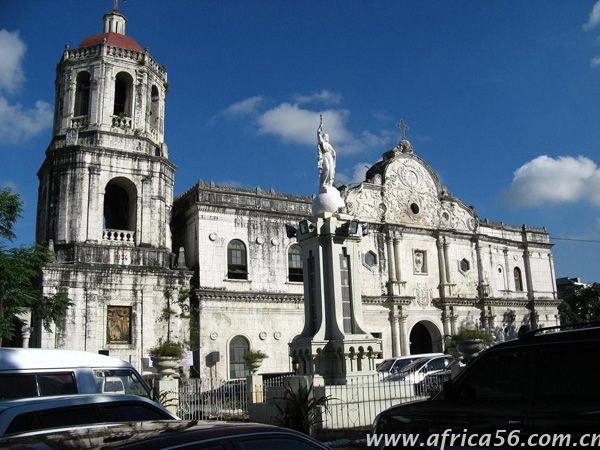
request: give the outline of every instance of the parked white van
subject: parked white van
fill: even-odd
[[[443,353],[424,353],[420,354],[409,355],[386,359],[377,367],[377,371],[384,376],[387,376],[391,374],[397,373],[413,362],[421,358],[439,356],[443,356]]]
[[[0,348],[0,400],[7,400],[19,398],[79,394],[109,393],[130,394],[152,398],[152,392],[141,376],[130,363],[115,358],[88,352],[48,349]]]

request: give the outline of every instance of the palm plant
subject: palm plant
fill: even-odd
[[[327,413],[327,402],[333,398],[329,396],[314,397],[313,393],[313,385],[299,387],[296,391],[291,385],[285,384],[285,397],[277,400],[285,400],[285,406],[275,405],[279,413],[279,417],[275,420],[278,425],[308,434],[310,434],[314,427],[322,422],[322,409]]]

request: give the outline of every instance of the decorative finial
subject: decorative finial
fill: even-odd
[[[406,131],[410,129],[409,128],[407,124],[402,120],[395,126],[401,130],[401,136],[402,140],[405,140],[406,138]]]
[[[113,3],[113,11],[118,12],[118,1],[120,0],[114,0]]]

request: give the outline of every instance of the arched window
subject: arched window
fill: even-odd
[[[131,118],[131,107],[132,99],[133,81],[132,76],[125,72],[120,72],[116,75],[115,82],[114,109],[113,115],[124,115]]]
[[[245,244],[239,240],[233,240],[228,244],[227,251],[228,272],[227,276],[231,279],[247,279],[248,272],[247,271],[247,256]]]
[[[301,248],[299,244],[294,244],[289,248],[288,255],[288,280],[291,282],[303,282],[303,265]]]
[[[151,89],[151,94],[150,117],[150,126],[157,130],[158,130],[159,118],[159,92],[157,87],[154,84]]]
[[[230,378],[241,378],[246,377],[250,373],[244,358],[245,354],[249,351],[249,342],[242,336],[236,336],[230,341],[229,348],[229,370]]]
[[[136,199],[137,197],[135,185],[129,180],[125,178],[115,178],[106,185],[104,199],[104,228],[106,229],[135,231],[136,225]]]
[[[518,291],[523,291],[523,287],[521,271],[520,268],[516,267],[514,269],[514,274],[515,290]]]
[[[82,71],[77,74],[76,81],[75,101],[74,112],[74,116],[85,116],[89,114],[89,106],[90,84],[90,76],[89,72]]]

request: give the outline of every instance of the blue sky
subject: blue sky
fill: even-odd
[[[407,134],[418,154],[431,164],[452,193],[475,207],[479,217],[519,225],[546,226],[554,240],[556,276],[580,276],[585,282],[600,280],[600,0],[560,1],[364,1],[360,0],[328,1],[177,1],[129,0],[120,7],[128,19],[127,32],[168,69],[170,88],[167,99],[166,136],[172,161],[178,166],[175,193],[184,192],[199,179],[308,195],[316,191],[315,133],[320,112],[324,112],[327,130],[338,153],[338,181],[351,182],[399,140],[399,130],[393,126],[402,118],[411,127]],[[17,228],[18,244],[33,242],[37,188],[36,174],[50,139],[55,68],[65,44],[76,46],[84,37],[101,32],[102,15],[112,8],[112,0],[0,0],[0,185],[10,185],[24,197],[25,213]],[[558,238],[588,240],[593,242],[569,241]]]

